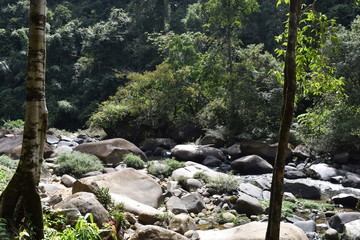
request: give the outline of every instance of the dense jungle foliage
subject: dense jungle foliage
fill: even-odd
[[[240,139],[246,138],[272,140],[277,136],[282,98],[282,55],[287,7],[284,3],[277,6],[277,1],[253,0],[244,1],[220,0],[117,0],[94,0],[72,1],[55,0],[48,2],[47,25],[47,98],[50,117],[50,126],[71,130],[89,126],[103,128],[109,134],[115,135],[119,127],[138,130],[149,135],[165,135],[171,129],[188,124],[206,129],[218,130]],[[319,1],[306,7],[317,12],[305,16],[301,26],[299,53],[300,75],[294,130],[297,134],[297,139],[308,144],[317,151],[326,152],[343,150],[356,151],[360,150],[360,68],[360,18],[356,17],[360,12],[360,7],[351,0]],[[29,0],[0,0],[0,96],[2,100],[0,107],[0,118],[4,121],[24,118],[24,85],[26,69],[27,35]]]

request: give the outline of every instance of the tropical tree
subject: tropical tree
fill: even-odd
[[[290,0],[290,8],[288,34],[284,73],[284,86],[283,99],[282,116],[280,130],[279,143],[275,160],[272,181],[270,205],[268,227],[267,226],[266,240],[279,240],[283,191],[284,173],[286,155],[291,124],[294,112],[294,106],[296,90],[296,46],[298,31],[298,26],[300,21],[302,0]]]
[[[46,0],[30,0],[30,11],[29,16],[30,22],[29,35],[28,64],[26,88],[26,110],[22,149],[19,164],[13,177],[0,197],[0,217],[6,219],[12,228],[19,229],[24,218],[26,223],[31,223],[33,230],[31,239],[43,239],[43,220],[41,202],[37,189],[40,179],[41,164],[43,160],[44,145],[45,141],[47,126],[47,111],[45,97],[45,42]]]

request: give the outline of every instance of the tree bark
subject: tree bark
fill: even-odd
[[[45,32],[46,0],[30,0],[30,11],[29,16],[30,20],[29,35],[28,64],[26,87],[26,110],[22,149],[19,164],[13,177],[0,197],[0,217],[6,219],[10,227],[18,230],[25,218],[25,224],[30,224],[33,228],[31,239],[43,239],[43,220],[41,203],[37,188],[40,180],[41,166],[43,159],[44,148],[47,126],[47,111],[45,97],[45,48]]]
[[[284,74],[284,87],[283,98],[282,117],[280,129],[279,143],[275,160],[272,181],[270,205],[269,218],[266,236],[266,240],[279,240],[280,230],[281,213],[284,183],[284,171],[288,141],[294,110],[294,106],[296,87],[296,57],[295,50],[297,38],[298,27],[301,15],[301,10],[302,0],[290,0],[290,9],[289,22],[287,46],[286,52]]]

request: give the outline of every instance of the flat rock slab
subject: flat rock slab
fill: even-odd
[[[141,172],[131,168],[127,168],[114,172],[80,179],[75,182],[73,188],[73,193],[84,191],[89,192],[95,192],[97,188],[109,188],[109,193],[114,194],[127,196],[127,197],[139,202],[150,206],[156,208],[162,203],[162,190],[160,185],[152,178],[145,174],[141,173]]]
[[[247,224],[237,227],[225,230],[219,230],[197,231],[199,234],[201,240],[264,240],[265,238],[267,226],[267,222],[252,222]],[[290,223],[281,223],[280,234],[280,240],[308,240],[308,238],[304,232],[304,231]]]

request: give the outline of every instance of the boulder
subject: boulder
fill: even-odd
[[[76,181],[77,180],[73,177],[69,175],[66,174],[62,176],[61,179],[61,183],[67,187],[73,187],[73,186]]]
[[[163,214],[164,213],[154,208],[147,205],[141,203],[125,196],[116,194],[110,194],[112,199],[113,200],[115,204],[122,204],[124,205],[124,209],[129,212],[138,216],[139,220],[140,221],[145,224],[152,224],[159,220]]]
[[[172,176],[173,179],[177,180],[181,177],[189,178],[193,178],[193,175],[198,172],[202,172],[203,173],[210,179],[212,179],[221,177],[225,177],[228,175],[227,174],[219,172],[217,172],[201,164],[189,161],[184,164],[187,165],[183,168],[175,169],[177,170],[173,171]]]
[[[73,189],[73,193],[80,192],[80,191],[95,192],[99,188],[109,188],[109,193],[117,194],[126,196],[139,202],[156,208],[162,203],[162,190],[160,185],[152,178],[147,175],[140,172],[131,168],[126,168],[115,172],[84,178],[77,180],[74,184]]]
[[[263,200],[263,193],[262,189],[250,183],[240,183],[238,187],[238,190],[246,194],[259,200]]]
[[[139,156],[142,160],[147,161],[147,157],[137,146],[130,142],[122,138],[117,138],[96,142],[86,143],[76,146],[74,150],[94,155],[96,156],[106,164],[115,166],[119,164],[123,160],[124,156],[130,153]]]
[[[180,215],[176,215],[170,220],[168,228],[173,231],[174,231],[183,235],[186,232],[190,230],[196,230],[197,228],[196,224],[193,218],[186,214],[178,214]]]
[[[336,204],[341,204],[342,206],[355,209],[357,204],[360,199],[360,198],[356,196],[353,194],[347,194],[343,193],[332,197],[332,201]]]
[[[300,145],[296,146],[292,153],[294,157],[296,157],[301,160],[305,160],[311,156],[309,148],[304,145]]]
[[[243,157],[242,151],[241,153],[241,148],[240,143],[236,143],[231,146],[227,148],[222,148],[221,150],[227,155],[229,155],[232,160],[235,159],[237,159],[241,157],[242,155]]]
[[[345,224],[360,219],[360,213],[358,212],[347,212],[345,213],[340,213],[335,215],[330,218],[329,222],[329,226],[337,231],[337,232],[342,233],[343,233],[345,228]]]
[[[156,226],[155,226],[149,225],[151,226],[143,226],[137,230],[134,234],[129,240],[189,240],[189,239],[173,231]]]
[[[9,137],[5,137],[0,139],[0,155],[4,154],[9,156],[14,159],[19,159],[20,157],[22,145],[23,136],[21,135],[14,135],[16,136]],[[45,144],[44,147],[44,158],[49,158],[53,152],[52,148],[47,144]]]
[[[219,159],[224,159],[224,155],[222,151],[216,148],[198,145],[188,144],[181,144],[183,145],[178,145],[174,147],[171,151],[172,156],[181,161],[193,161],[199,163],[201,163],[207,156],[211,156],[215,157]]]
[[[310,167],[310,169],[314,170],[317,174],[319,174],[321,179],[325,181],[328,181],[333,177],[341,175],[345,175],[346,172],[342,170],[332,167],[324,163],[318,163],[320,164],[315,164]]]
[[[304,174],[302,171],[297,171],[297,170],[295,171],[286,171],[284,175],[285,178],[289,179],[293,179],[306,178],[305,172]]]
[[[259,215],[263,213],[263,208],[260,202],[256,199],[246,194],[241,194],[237,200],[234,206],[234,209],[240,214],[245,214],[249,217],[252,215]]]
[[[215,230],[197,231],[201,240],[260,240],[264,240],[265,238],[267,227],[267,222],[250,222],[252,223],[245,224],[234,228],[223,230]],[[281,223],[279,240],[308,240],[306,234],[299,228],[289,223]]]
[[[92,214],[94,218],[94,222],[100,227],[103,223],[107,223],[109,220],[109,214],[107,211],[97,199],[95,195],[93,193],[83,192],[78,192],[66,198],[62,201],[54,206],[54,209],[60,208],[61,209],[70,209],[75,208],[79,210],[79,212],[83,215],[87,215],[85,214],[90,213]]]
[[[202,211],[205,207],[205,203],[203,199],[199,193],[198,193],[195,192],[184,195],[185,196],[181,197],[181,200],[184,204],[188,212],[198,213]]]
[[[52,145],[56,144],[60,142],[60,139],[55,136],[51,134],[47,134],[46,137],[46,142],[51,145]]]
[[[326,230],[324,234],[324,238],[327,240],[339,240],[339,234],[335,229],[331,228],[330,228]]]
[[[202,165],[204,165],[208,167],[218,167],[222,165],[222,161],[219,159],[213,156],[208,156],[202,161]]]
[[[277,148],[277,144],[270,144],[272,145],[263,142],[251,140],[244,140],[240,142],[241,148],[242,153],[245,155],[257,155],[265,159],[272,164],[274,163],[276,156]],[[292,151],[290,147],[288,147],[287,150],[286,155],[286,159],[289,160],[290,159],[292,155]]]
[[[205,145],[212,146],[218,148],[222,147],[224,144],[225,143],[224,136],[221,135],[223,134],[217,133],[214,134],[206,133],[206,135],[200,139],[200,145]]]
[[[270,173],[272,172],[273,167],[267,161],[260,157],[256,155],[249,155],[251,156],[247,156],[234,160],[231,164],[232,169],[237,172],[243,175],[261,174]]]
[[[344,239],[360,239],[360,219],[353,221],[345,224],[344,237]]]
[[[285,182],[284,186],[284,190],[285,192],[289,192],[296,196],[296,197],[301,198],[308,199],[319,200],[321,196],[321,190],[318,188],[314,186],[311,186],[305,183],[295,182]]]
[[[61,154],[69,152],[71,152],[74,150],[69,146],[67,146],[63,145],[65,146],[60,146],[55,148],[54,151],[54,152],[51,156],[51,157],[55,157],[60,155]]]
[[[175,214],[186,213],[188,212],[187,209],[185,205],[181,200],[181,199],[175,196],[173,196],[169,198],[169,199],[166,203],[166,207],[168,211],[170,211]]]
[[[315,221],[311,220],[307,220],[309,221],[298,221],[293,224],[298,227],[303,230],[303,231],[307,233],[308,232],[316,232],[316,225]]]
[[[360,175],[353,173],[350,172],[346,173],[345,177],[342,181],[342,185],[345,187],[347,187],[360,188]]]

